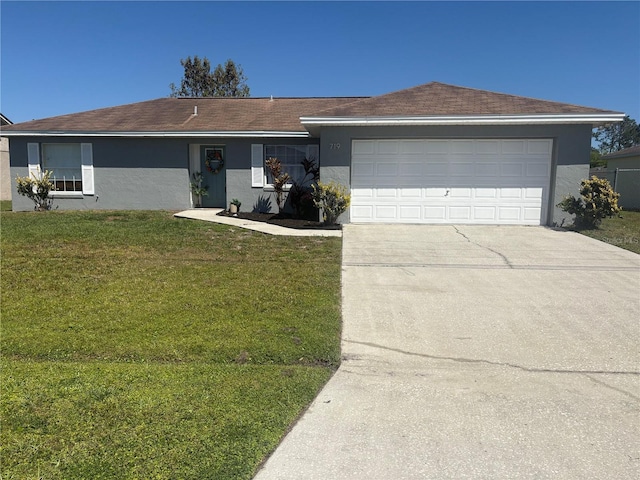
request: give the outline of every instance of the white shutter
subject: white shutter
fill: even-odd
[[[40,174],[40,162],[39,143],[27,143],[28,157],[28,169],[29,177],[33,179],[39,178]]]
[[[316,166],[319,166],[319,145],[315,145],[309,144],[311,145],[307,145],[307,158],[308,160],[312,160],[315,162]]]
[[[81,160],[82,182],[83,194],[90,195],[94,195],[94,175],[93,168],[92,143],[81,143]]]
[[[252,183],[252,187],[264,187],[264,167],[263,144],[251,144],[251,167]]]

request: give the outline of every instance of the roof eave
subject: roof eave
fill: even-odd
[[[9,131],[2,131],[1,135],[5,137],[119,137],[142,138],[307,138],[312,135],[307,131],[183,131],[105,131],[33,130],[27,131],[11,130]]]
[[[609,112],[593,114],[545,114],[511,115],[466,115],[444,116],[397,116],[375,117],[301,117],[300,121],[306,128],[317,126],[390,126],[413,125],[515,125],[548,124],[589,124],[595,127],[610,123],[621,122],[624,118],[625,113]]]

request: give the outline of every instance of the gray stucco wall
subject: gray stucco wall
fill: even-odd
[[[551,178],[548,225],[561,225],[571,221],[571,216],[554,206],[566,195],[578,195],[580,181],[588,177],[591,134],[591,125],[518,125],[516,126],[414,126],[392,127],[326,127],[321,130],[320,154],[321,160],[321,180],[327,182],[332,180],[344,185],[350,185],[351,141],[356,139],[391,138],[554,138],[554,152]],[[342,216],[340,220],[345,223],[349,221],[348,213]]]
[[[278,211],[272,190],[265,187],[251,187],[251,144],[271,145],[276,144],[319,144],[319,139],[302,138],[298,139],[276,138],[247,139],[225,138],[172,139],[152,138],[134,138],[16,137],[11,139],[11,181],[14,201],[13,209],[17,211],[33,210],[33,203],[26,198],[17,195],[15,177],[28,175],[27,143],[92,143],[94,174],[95,194],[71,198],[56,195],[53,208],[64,209],[150,209],[179,210],[191,208],[189,157],[189,144],[225,146],[225,168],[221,174],[226,176],[226,206],[234,197],[242,201],[242,211],[249,211],[267,203],[271,205],[271,211]]]
[[[71,198],[56,196],[54,202],[54,208],[65,210],[72,209],[153,209],[179,210],[189,208],[190,204],[188,161],[188,141],[184,139],[162,139],[53,137],[44,138],[16,137],[10,139],[11,157],[11,176],[14,211],[33,210],[33,202],[16,194],[16,176],[28,176],[27,143],[93,143],[93,159],[95,194]]]
[[[218,139],[217,144],[226,144],[227,166],[226,172],[227,196],[227,206],[232,199],[236,198],[242,202],[241,211],[252,211],[269,203],[272,212],[277,212],[277,205],[273,189],[266,187],[252,187],[251,168],[251,144],[274,145],[299,145],[318,144],[320,139],[308,138],[297,139],[277,138],[263,138],[259,139]]]

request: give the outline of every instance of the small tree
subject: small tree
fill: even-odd
[[[16,177],[18,195],[25,196],[33,201],[35,205],[33,210],[40,211],[46,211],[52,209],[53,200],[49,195],[50,192],[55,190],[55,186],[50,180],[53,172],[49,171],[44,171],[36,175],[29,177]]]
[[[346,211],[350,204],[350,195],[345,187],[332,181],[327,184],[318,181],[317,185],[312,185],[313,193],[312,193],[314,205],[318,208],[322,210],[324,223],[330,225],[334,225],[341,214]]]
[[[621,208],[618,205],[619,194],[614,191],[607,180],[592,176],[591,179],[582,181],[580,191],[581,198],[576,198],[572,196],[566,196],[557,206],[566,212],[575,215],[574,223],[577,228],[592,229],[597,227],[601,222],[603,218],[612,217],[620,212]]]
[[[273,180],[273,185],[279,212],[282,212],[285,202],[284,189],[287,183],[291,178],[287,172],[282,172],[282,166],[280,161],[274,157],[270,157],[265,163]]]

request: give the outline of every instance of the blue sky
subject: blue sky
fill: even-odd
[[[168,96],[170,82],[178,84],[183,72],[179,59],[194,55],[207,56],[214,66],[230,58],[242,65],[253,96],[332,96],[377,95],[433,81],[620,111],[640,121],[640,2],[204,2],[38,2],[1,0],[1,34],[0,111],[17,122]]]

